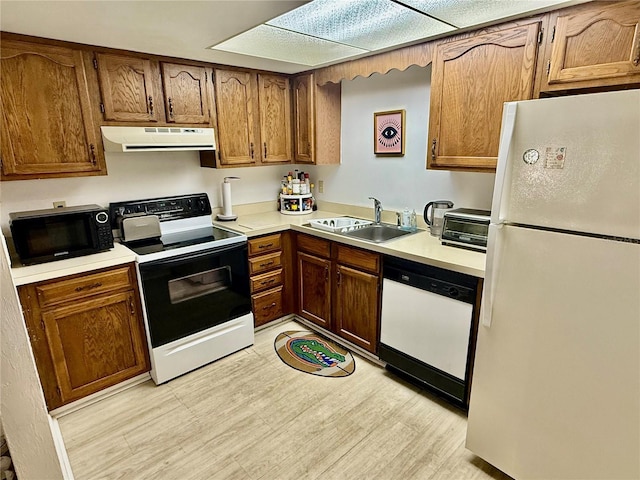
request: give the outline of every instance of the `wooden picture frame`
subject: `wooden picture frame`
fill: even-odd
[[[395,111],[374,112],[374,154],[382,156],[404,156],[405,152],[405,110],[393,110]]]

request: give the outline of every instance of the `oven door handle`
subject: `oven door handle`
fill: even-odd
[[[145,263],[139,265],[141,271],[148,270],[158,266],[164,267],[166,266],[177,265],[213,255],[218,255],[239,249],[247,249],[247,242],[237,243],[227,246],[223,246],[174,257],[165,258]]]

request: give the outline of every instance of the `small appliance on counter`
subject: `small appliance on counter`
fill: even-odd
[[[454,246],[486,252],[487,248],[487,242],[491,211],[461,208],[458,209],[449,210],[444,213],[443,225],[441,235],[441,244],[446,245]]]
[[[441,236],[444,214],[447,210],[453,208],[453,202],[446,200],[439,200],[437,201],[432,201],[427,204],[424,209],[423,216],[424,220],[429,227],[430,232],[432,236]]]
[[[113,237],[108,212],[97,204],[17,212],[9,214],[11,233],[16,252],[23,265],[35,264],[93,254],[113,248]]]

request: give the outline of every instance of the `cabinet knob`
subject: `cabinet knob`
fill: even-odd
[[[337,269],[337,286],[340,286],[341,282],[341,272],[339,266]]]
[[[150,117],[154,115],[154,106],[152,96],[150,96],[152,95],[148,96],[148,103]]]
[[[169,114],[170,118],[173,118],[174,114],[174,108],[173,104],[172,99],[170,96],[168,99],[169,110]]]
[[[250,156],[253,160],[254,156],[254,144],[252,141],[250,144]]]
[[[431,147],[431,156],[432,160],[435,160],[436,158],[436,150],[437,140],[435,139],[433,139]]]
[[[268,143],[264,142],[264,157],[266,160],[267,156],[267,144]]]

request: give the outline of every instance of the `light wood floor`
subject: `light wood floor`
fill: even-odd
[[[285,330],[307,330],[302,325],[290,322],[257,332],[254,346],[160,386],[147,382],[62,417],[59,422],[76,480],[107,478],[138,479],[260,479],[269,480],[302,479],[348,480],[435,479],[510,479],[464,448],[466,415],[435,397],[404,382],[373,363],[356,356],[356,371],[350,377],[326,378],[302,373],[283,364],[274,352],[273,342],[278,332]]]

